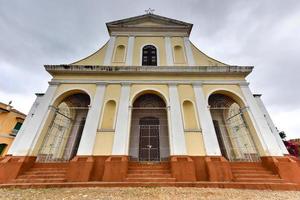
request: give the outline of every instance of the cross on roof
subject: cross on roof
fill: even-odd
[[[156,10],[154,9],[148,8],[148,9],[144,11],[148,14],[154,14],[152,13]]]

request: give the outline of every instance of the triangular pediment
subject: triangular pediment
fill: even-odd
[[[113,31],[127,32],[134,31],[145,32],[149,31],[153,32],[158,31],[177,31],[190,33],[192,26],[192,24],[177,20],[157,15],[153,14],[144,14],[146,15],[142,15],[134,17],[124,19],[110,22],[106,24],[110,34]],[[153,29],[150,28],[155,28]]]

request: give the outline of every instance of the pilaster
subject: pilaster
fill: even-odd
[[[181,106],[179,100],[177,85],[178,84],[169,84],[169,90],[170,110],[170,130],[171,134],[170,138],[171,150],[171,155],[185,155],[187,154],[186,150],[186,146],[184,133],[183,122],[181,111]]]
[[[111,36],[109,40],[105,55],[104,59],[104,63],[102,64],[106,65],[110,65],[112,60],[113,52],[115,44],[116,37],[115,36]]]
[[[167,66],[172,66],[174,65],[173,60],[172,46],[171,42],[171,38],[169,37],[165,37],[165,42],[166,54]]]
[[[126,155],[128,154],[129,134],[129,104],[130,88],[130,84],[126,83],[122,83],[121,93],[117,115],[116,126],[114,139],[113,146],[112,155]]]
[[[130,66],[132,65],[133,55],[133,48],[134,46],[135,38],[134,36],[130,36],[128,39],[128,44],[126,58],[126,66]]]
[[[96,92],[94,97],[90,108],[88,112],[82,135],[78,149],[77,154],[77,155],[82,156],[87,156],[92,155],[95,141],[96,137],[98,124],[100,119],[104,99],[106,84],[102,84],[98,83],[96,88]]]
[[[190,41],[188,37],[184,37],[184,43],[187,59],[189,67],[190,66],[194,66],[195,64],[195,62],[193,54],[191,45]]]
[[[206,155],[211,156],[221,156],[221,153],[219,145],[216,134],[211,115],[207,101],[206,101],[201,83],[195,83],[193,85],[195,96],[197,111],[198,116],[202,130],[203,137],[205,149],[206,151]]]
[[[255,127],[257,134],[266,153],[271,156],[281,156],[283,155],[280,148],[277,143],[275,138],[270,129],[264,116],[254,98],[252,93],[249,88],[248,83],[243,83],[245,84],[240,84],[240,87],[246,101],[249,111],[250,117],[254,123],[254,127]]]
[[[37,139],[40,132],[40,129],[43,127],[46,116],[47,118],[47,114],[49,111],[49,107],[51,103],[58,85],[56,84],[53,84],[49,85],[45,95],[37,99],[36,103],[31,109],[31,115],[27,116],[25,122],[26,120],[29,122],[24,123],[17,135],[17,136],[14,141],[15,144],[13,144],[8,153],[14,156],[26,156],[30,154],[30,152],[34,147]],[[37,106],[36,108],[33,107]]]

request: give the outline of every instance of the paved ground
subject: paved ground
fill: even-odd
[[[0,189],[0,199],[8,200],[13,199],[46,200],[64,200],[79,199],[94,200],[99,199],[103,200],[118,199],[128,199],[139,200],[150,199],[154,200],[161,199],[180,200],[185,199],[226,200],[248,200],[252,199],[267,200],[300,200],[300,191],[297,192],[293,191],[273,191],[251,190],[223,189],[201,188],[180,188],[171,187],[167,188],[75,188],[43,189]]]

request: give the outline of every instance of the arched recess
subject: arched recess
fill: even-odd
[[[198,125],[195,110],[194,106],[192,102],[188,100],[185,100],[182,105],[183,109],[184,121],[184,129],[187,130],[197,130],[199,128]]]
[[[180,64],[185,63],[185,57],[184,52],[182,46],[178,45],[176,45],[173,50],[174,52],[174,63]]]
[[[210,110],[215,130],[222,155],[231,161],[258,161],[260,156],[259,150],[260,144],[256,134],[251,131],[252,122],[246,119],[248,112],[246,107],[242,100],[236,95],[227,91],[216,91],[210,95],[208,99],[208,103],[210,107]]]
[[[123,45],[118,45],[116,48],[114,56],[114,62],[124,62],[125,60],[125,53],[126,47]]]
[[[102,119],[101,128],[103,130],[113,130],[114,128],[115,119],[116,113],[116,102],[113,100],[109,100],[105,105],[104,111]]]
[[[164,161],[169,159],[170,153],[169,144],[168,123],[167,110],[166,103],[161,96],[154,93],[144,93],[139,94],[133,99],[131,119],[130,138],[129,151],[130,159],[134,161],[146,161],[151,162]]]
[[[55,100],[50,108],[49,115],[41,134],[40,142],[38,146],[37,162],[58,162],[67,161],[71,159],[75,156],[77,152],[89,107],[90,103],[90,99],[89,95],[83,92],[78,90],[69,91],[61,95]]]

